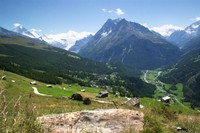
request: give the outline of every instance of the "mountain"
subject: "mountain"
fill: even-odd
[[[50,45],[55,47],[64,49],[66,47],[66,43],[65,45],[66,42],[61,42],[63,43],[54,40],[54,39],[47,37],[49,36],[44,35],[40,35],[36,32],[35,31],[31,31],[27,29],[20,24],[15,24],[15,27],[12,31],[20,34],[30,38],[39,40],[44,42]]]
[[[185,30],[176,31],[169,36],[169,38],[167,38],[167,40],[173,43],[179,47],[181,48],[184,47],[185,44],[189,44],[187,43],[194,38],[195,38],[200,36],[200,21],[198,21],[194,23],[184,29]]]
[[[86,45],[80,50],[78,54],[85,57],[98,61],[107,63],[122,64],[128,68],[132,69],[140,70],[149,69],[153,69],[161,67],[172,64],[179,57],[180,53],[179,48],[169,43],[162,38],[156,33],[151,31],[138,23],[130,22],[124,19],[116,19],[114,20],[108,19],[106,23],[102,27]]]
[[[155,89],[155,87],[142,81],[141,79],[130,76],[129,77],[121,76],[120,72],[117,68],[110,65],[106,65],[102,63],[97,62],[81,57],[78,55],[68,51],[45,44],[23,36],[11,36],[0,35],[0,69],[13,72],[26,77],[46,83],[55,84],[67,83],[68,84],[73,83],[77,83],[83,86],[94,86],[104,88],[114,88],[109,90],[113,93],[117,91],[122,96],[147,96],[151,97]],[[13,32],[8,33],[12,34]]]
[[[75,53],[78,53],[82,47],[83,47],[92,39],[93,35],[89,35],[89,36],[82,39],[76,41],[74,45],[68,50]]]
[[[12,32],[10,31],[1,27],[0,28],[0,35],[3,36],[10,36],[8,37],[16,36],[20,36],[22,35],[14,32]]]
[[[184,96],[186,101],[190,101],[192,104],[192,105],[200,107],[200,88],[199,90],[200,77],[200,37],[196,38],[195,38],[186,43],[186,45],[184,45],[188,47],[183,47],[183,50],[182,50],[184,54],[182,56],[178,61],[176,64],[166,71],[166,72],[161,78],[164,82],[174,84],[178,83],[182,83],[184,84],[183,93],[184,91]]]
[[[14,30],[13,28],[13,32],[15,32],[23,35],[31,38],[35,38],[39,39],[39,36],[36,32],[35,34],[30,32],[30,31],[26,29],[26,28],[19,24],[16,24]]]
[[[64,49],[68,50],[70,48],[75,44],[76,40],[82,39],[82,38],[86,37],[92,33],[86,32],[80,32],[80,33],[73,31],[69,31],[65,33],[56,34],[48,35],[43,34],[43,35],[40,34],[35,30],[34,29],[30,30],[27,29],[20,24],[15,24],[15,29],[14,27],[13,32],[15,32],[28,37],[34,39],[42,41],[50,45],[55,47]]]

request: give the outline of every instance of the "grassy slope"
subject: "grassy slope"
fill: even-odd
[[[7,75],[7,80],[0,80],[0,88],[4,90],[4,95],[6,96],[6,100],[9,104],[7,109],[10,120],[11,120],[16,109],[13,107],[20,95],[21,96],[20,103],[20,108],[25,110],[28,115],[33,108],[35,110],[35,117],[47,114],[58,113],[63,113],[82,110],[89,109],[104,109],[117,108],[113,105],[109,104],[103,104],[95,102],[92,102],[92,104],[87,106],[81,102],[69,100],[63,97],[69,97],[73,92],[78,92],[80,93],[81,87],[75,84],[71,85],[61,84],[63,85],[56,85],[51,88],[47,88],[45,83],[37,82],[37,87],[40,92],[55,95],[52,97],[44,97],[36,95],[33,92],[32,85],[29,84],[33,80],[8,72],[0,70],[0,76]],[[197,113],[188,108],[186,109],[178,104],[170,105],[166,105],[155,100],[150,98],[141,98],[141,104],[145,106],[143,109],[135,109],[141,111],[145,113],[145,128],[144,132],[150,132],[158,130],[162,132],[169,132],[173,131],[173,125],[184,125],[187,127],[192,127],[191,131],[200,131],[197,122],[200,122],[200,118]],[[95,98],[96,94],[100,91],[100,89],[94,88],[84,88],[87,92],[82,92],[81,94],[85,97]],[[112,95],[102,100],[109,101],[115,101],[118,108],[131,108],[129,107],[119,105],[126,100],[123,98],[117,98]],[[26,111],[27,105],[31,106],[31,110]],[[192,121],[188,121],[189,117],[196,118]],[[174,111],[178,112],[183,114],[174,114]],[[17,82],[13,83],[10,81],[14,79]],[[66,90],[62,90],[65,86]]]
[[[36,77],[41,81],[49,83],[53,83],[48,80],[49,75],[56,78],[61,77],[67,81],[74,80],[80,80],[83,78],[80,76],[95,73],[109,73],[112,71],[106,65],[99,63],[80,57],[77,55],[67,51],[60,49],[44,44],[40,43],[21,37],[4,37],[0,36],[0,68],[3,69],[14,72],[27,77],[32,78]],[[41,73],[45,71],[47,73]],[[74,77],[75,74],[78,77]],[[42,78],[40,77],[45,76]],[[83,76],[86,77],[88,76]],[[57,81],[52,81],[55,82]]]

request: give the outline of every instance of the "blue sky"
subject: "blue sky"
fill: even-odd
[[[195,21],[195,18],[200,17],[200,0],[0,0],[0,26],[10,30],[13,29],[13,24],[17,23],[21,24],[28,29],[34,28],[37,29],[41,29],[43,34],[55,34],[65,32],[72,30],[79,32],[84,31],[96,33],[99,29],[108,18],[112,18],[113,19],[121,17],[126,19],[130,21],[136,22],[147,25],[150,27],[158,27],[164,25],[169,24],[181,27],[185,27],[189,25]]]

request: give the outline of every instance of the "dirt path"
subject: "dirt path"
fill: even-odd
[[[51,95],[43,94],[37,91],[39,90],[35,87],[32,87],[32,89],[33,89],[35,94],[42,96],[53,96]]]
[[[100,100],[92,99],[92,100],[100,103],[113,104],[113,102],[109,102]]]

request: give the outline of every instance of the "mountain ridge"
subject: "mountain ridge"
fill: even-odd
[[[198,21],[197,21],[193,23],[187,27],[183,30],[176,31],[171,34],[167,39],[169,41],[181,48],[191,40],[194,38],[199,37],[200,35],[200,20]]]
[[[125,65],[134,69],[154,69],[158,67],[162,67],[168,63],[173,63],[175,57],[175,60],[179,55],[179,49],[166,41],[157,34],[156,34],[145,27],[139,24],[134,22],[130,22],[124,19],[122,19],[116,23],[115,20],[108,19],[102,27],[94,36],[79,52],[80,55],[97,61],[108,63],[121,63]],[[167,51],[171,51],[173,53],[168,54]],[[152,64],[152,58],[156,62]],[[155,55],[157,50],[159,55]],[[143,55],[148,54],[147,57]],[[147,65],[141,65],[145,63]],[[152,47],[155,46],[155,49]]]
[[[71,30],[65,33],[55,34],[50,35],[42,34],[37,33],[37,30],[33,29],[29,30],[25,28],[25,27],[20,24],[15,24],[14,23],[15,27],[12,31],[18,33],[27,37],[41,41],[44,43],[44,42],[52,46],[59,48],[65,49],[67,50],[74,45],[76,40],[79,40],[90,35],[90,34],[86,32],[82,32],[78,33],[79,32],[71,31]]]

